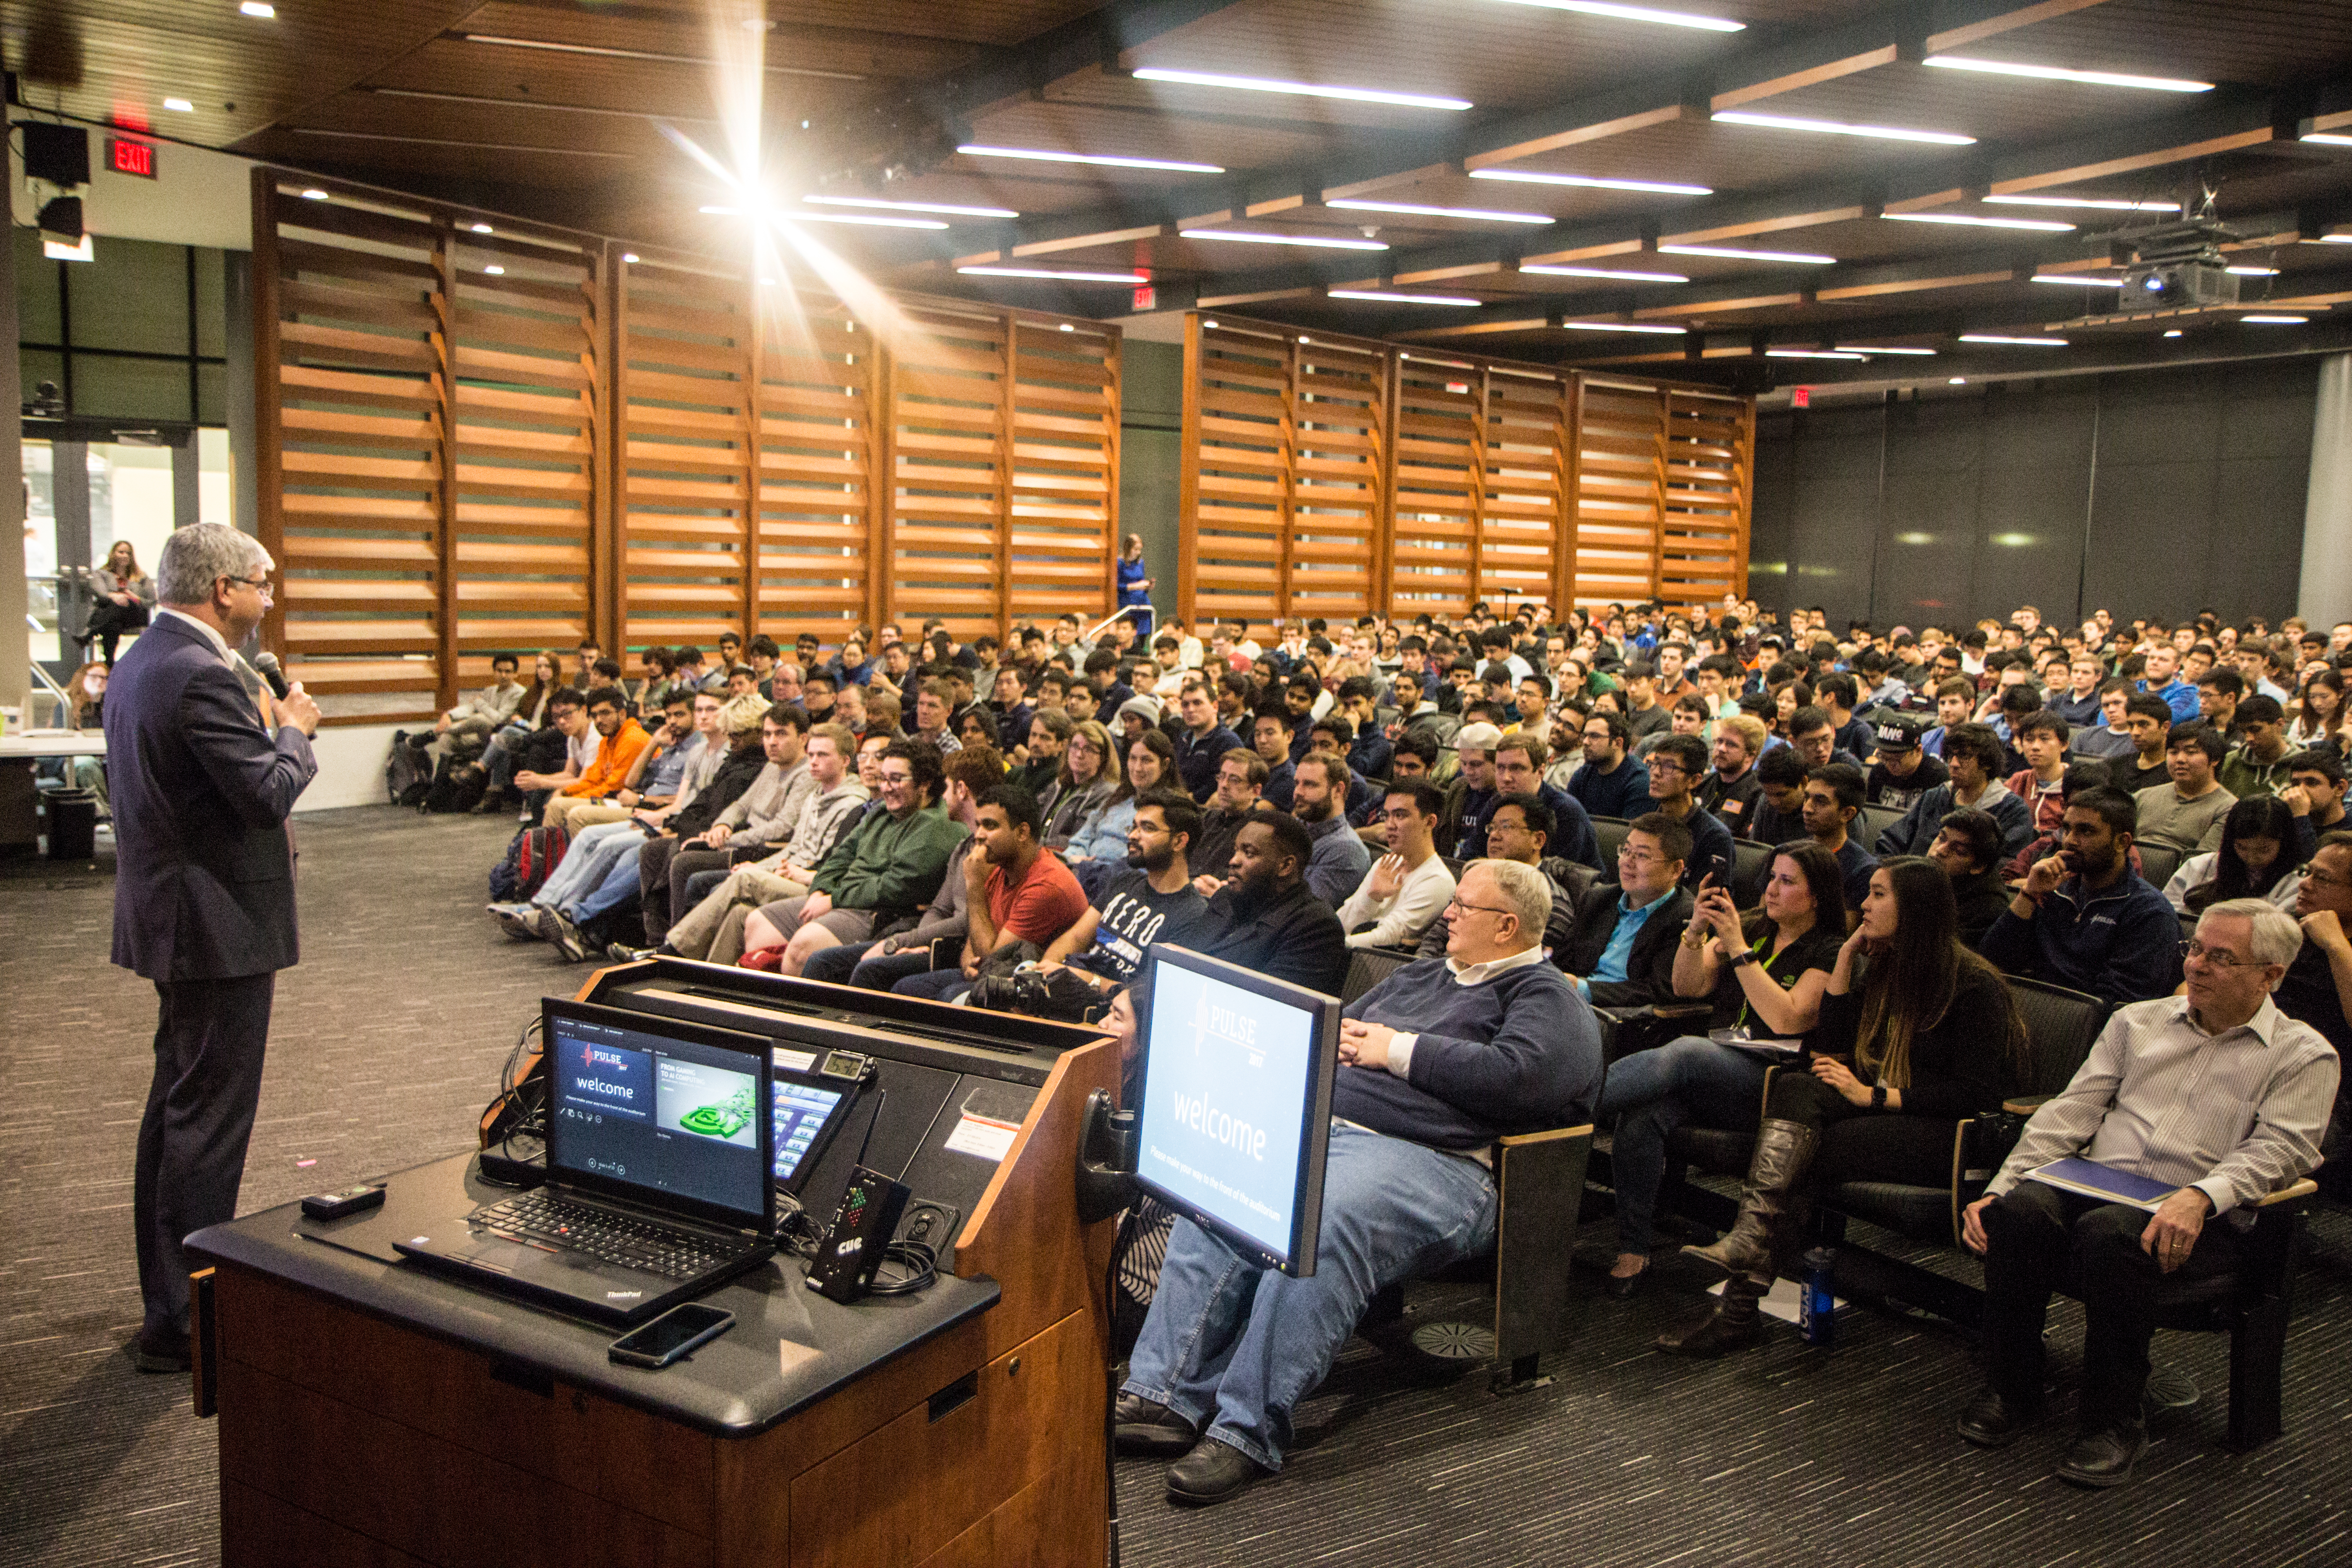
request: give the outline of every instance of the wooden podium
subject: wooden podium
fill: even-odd
[[[718,1293],[739,1324],[692,1359],[655,1374],[609,1364],[604,1349],[615,1333],[292,1233],[292,1205],[198,1233],[189,1247],[213,1267],[199,1278],[195,1320],[197,1411],[218,1414],[222,1560],[232,1567],[668,1568],[1098,1565],[1108,1559],[1106,1417],[1108,1307],[1103,1293],[1115,1222],[1081,1226],[1074,1205],[1083,1111],[1090,1089],[1117,1090],[1118,1047],[1104,1041],[1063,1054],[959,1237],[954,1277],[920,1294],[840,1307],[803,1290],[795,1261]],[[805,1300],[812,1346],[761,1331],[766,1318]]]

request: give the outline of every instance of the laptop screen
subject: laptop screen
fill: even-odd
[[[768,1097],[768,1042],[755,1037],[551,999],[543,1005],[550,1090],[548,1158],[550,1176],[587,1189],[725,1224],[765,1228],[772,1214],[768,1171],[770,1124],[760,1113]]]

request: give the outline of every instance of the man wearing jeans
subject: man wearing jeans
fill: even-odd
[[[1345,1009],[1315,1275],[1299,1279],[1255,1266],[1191,1221],[1179,1218],[1114,1416],[1121,1452],[1180,1456],[1166,1474],[1171,1497],[1197,1504],[1222,1501],[1280,1466],[1292,1436],[1291,1410],[1318,1384],[1376,1290],[1480,1251],[1495,1235],[1498,1194],[1486,1155],[1497,1137],[1586,1121],[1602,1080],[1599,1032],[1590,1011],[1539,949],[1551,895],[1541,871],[1521,864],[1484,860],[1467,868],[1449,911],[1448,956],[1410,963]]]
[[[2084,1300],[2085,1324],[2077,1437],[2057,1468],[2060,1479],[2092,1489],[2124,1484],[2146,1445],[2143,1402],[2156,1307],[2167,1280],[2193,1281],[2234,1270],[2242,1209],[2315,1168],[2340,1071],[2335,1051],[2315,1029],[2284,1016],[2271,998],[2303,944],[2294,919],[2262,900],[2236,899],[2209,907],[2187,946],[2185,994],[2132,1003],[2116,1012],[2068,1087],[2037,1110],[1983,1197],[1963,1211],[1963,1240],[1985,1258],[1986,1387],[1958,1420],[1959,1436],[1980,1447],[2006,1447],[2039,1418],[2043,1402],[2043,1333],[2051,1289],[2072,1275]],[[2084,1197],[2027,1178],[2032,1171],[2069,1155],[2177,1187],[2154,1211]]]

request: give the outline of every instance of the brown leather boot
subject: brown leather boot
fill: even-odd
[[[1770,1280],[1743,1274],[1731,1277],[1709,1316],[1685,1327],[1658,1335],[1654,1343],[1660,1351],[1686,1357],[1712,1359],[1755,1343],[1759,1332],[1759,1302],[1769,1290]]]
[[[1681,1251],[1734,1275],[1762,1274],[1769,1279],[1772,1237],[1814,1156],[1819,1142],[1819,1131],[1800,1122],[1769,1118],[1762,1122],[1735,1227],[1708,1247],[1685,1246]]]

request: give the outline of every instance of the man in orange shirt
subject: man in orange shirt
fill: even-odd
[[[603,685],[587,693],[588,716],[600,739],[593,760],[575,780],[561,787],[549,800],[542,814],[543,826],[567,827],[572,812],[621,791],[637,757],[649,742],[648,733],[627,713],[626,698],[619,689]]]

